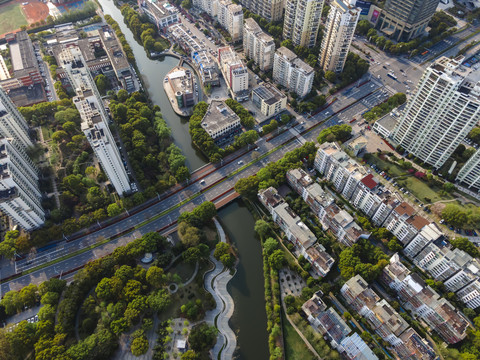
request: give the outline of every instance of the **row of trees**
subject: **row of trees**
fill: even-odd
[[[374,107],[369,111],[362,116],[368,121],[374,121],[390,112],[393,109],[405,103],[406,101],[406,95],[402,93],[398,93],[388,98],[389,99],[381,104]]]
[[[120,42],[125,53],[128,61],[132,64],[136,64],[135,55],[134,57],[133,50],[132,50],[118,24],[110,15],[106,14],[104,17],[106,21],[112,28],[114,30],[117,37]]]
[[[350,125],[344,124],[340,125],[335,125],[324,129],[318,134],[317,140],[319,144],[323,144],[325,142],[344,142],[350,138],[352,129]]]

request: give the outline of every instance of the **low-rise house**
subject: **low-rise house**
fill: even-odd
[[[228,107],[224,101],[213,100],[210,104],[201,122],[201,126],[214,141],[216,144],[221,145],[233,139],[233,136],[241,131],[241,125],[239,116],[232,110]]]
[[[342,340],[340,346],[337,350],[345,356],[349,360],[378,360],[378,358],[372,351],[360,336],[358,333],[354,333],[350,336],[349,336]]]

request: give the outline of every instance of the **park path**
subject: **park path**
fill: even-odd
[[[210,257],[210,261],[214,264],[214,268],[205,275],[205,280],[204,285],[206,290],[211,293],[215,300],[216,304],[216,308],[206,312],[205,321],[210,325],[216,326],[219,332],[215,346],[211,351],[211,358],[214,359],[228,360],[232,359],[237,343],[235,334],[228,324],[229,320],[233,314],[234,308],[234,302],[227,290],[227,284],[233,276],[224,266],[221,262],[214,258],[212,250]],[[220,237],[221,242],[226,242],[226,237],[223,229],[217,219],[213,219]]]

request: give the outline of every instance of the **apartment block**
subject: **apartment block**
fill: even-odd
[[[461,56],[455,59],[450,59],[446,57],[441,57],[426,69],[413,95],[409,99],[393,132],[392,137],[395,142],[424,162],[431,165],[435,168],[440,168],[465,138],[473,127],[480,122],[480,71],[465,67],[461,65],[464,58]]]
[[[457,292],[457,295],[461,301],[465,303],[467,307],[474,309],[480,307],[480,281],[477,277],[474,282],[466,286]]]
[[[131,191],[130,182],[121,158],[120,153],[108,124],[108,117],[103,102],[91,75],[89,70],[85,65],[80,49],[74,46],[65,47],[61,56],[63,60],[62,66],[66,73],[70,83],[77,93],[73,101],[82,118],[81,128],[90,144],[98,160],[115,190],[120,196]]]
[[[430,286],[426,285],[422,278],[418,274],[410,272],[401,262],[397,253],[390,259],[390,263],[384,269],[381,276],[381,281],[387,286],[396,291],[398,297],[405,308],[410,310],[424,321],[448,343],[451,344],[457,343],[466,337],[469,323],[446,299],[440,297]]]
[[[143,13],[148,17],[149,21],[156,25],[159,31],[175,23],[179,22],[178,10],[167,1],[163,0],[138,0],[139,10]]]
[[[214,141],[218,145],[222,145],[232,140],[235,135],[241,132],[241,125],[239,116],[232,110],[228,107],[224,101],[217,100],[213,100],[209,105],[207,110],[201,122],[202,127]]]
[[[435,223],[431,223],[424,227],[405,247],[403,251],[405,255],[411,259],[415,258],[426,246],[434,242],[438,243],[442,242],[446,239],[444,235],[439,228]]]
[[[1,138],[0,141],[0,211],[25,230],[30,231],[41,226],[45,220],[45,213],[42,207],[41,202],[42,195],[39,188],[38,177],[38,172],[34,164],[25,152],[24,148],[17,142],[11,139]]]
[[[254,60],[254,63],[263,71],[267,71],[273,68],[273,63],[275,51],[275,43],[273,37],[272,37],[263,31],[253,18],[247,18],[245,21],[243,31],[243,48],[245,56],[250,59]]]
[[[225,80],[234,99],[240,101],[247,100],[249,96],[248,91],[249,81],[247,68],[234,50],[230,47],[223,47],[218,49],[218,62]]]
[[[211,16],[216,18],[218,22],[230,35],[233,42],[236,42],[242,40],[243,34],[243,13],[242,6],[234,3],[230,0],[194,0],[193,5],[199,8],[207,13]]]
[[[314,47],[318,33],[324,0],[285,0],[285,13],[283,31],[283,39],[291,39],[294,45],[295,46]]]
[[[249,10],[256,14],[261,16],[266,19],[270,22],[275,22],[281,20],[283,14],[284,4],[284,0],[240,0],[241,4]]]
[[[378,358],[360,336],[358,333],[353,333],[352,335],[347,337],[341,341],[340,346],[337,350],[345,356],[349,360],[378,360]]]
[[[350,246],[362,239],[368,239],[371,234],[365,231],[356,223],[351,215],[346,211],[339,208],[334,202],[325,209],[326,213],[321,223],[325,230],[330,229],[338,240],[348,246]]]
[[[413,259],[413,263],[421,269],[429,273],[436,281],[444,281],[448,279],[458,271],[466,266],[472,259],[470,255],[459,249],[452,250],[445,246],[440,246],[434,243],[430,243]]]
[[[390,306],[386,300],[381,300],[377,294],[367,286],[368,285],[360,275],[356,275],[345,283],[340,291],[345,301],[363,317],[367,320],[372,329],[384,340],[391,344],[394,351],[400,359],[414,359],[431,360],[435,359],[435,353],[424,339],[422,339],[394,309]]]
[[[480,192],[480,152],[478,149],[468,160],[460,170],[455,180],[462,185],[473,191]]]
[[[13,139],[18,145],[25,149],[26,148],[33,145],[29,135],[29,128],[25,119],[0,85],[0,136]]]
[[[343,0],[335,0],[330,3],[331,7],[325,25],[325,30],[323,38],[318,62],[324,71],[331,71],[337,73],[341,73],[346,61],[351,43],[353,39],[355,29],[359,19],[361,9],[355,8],[356,0],[348,0],[344,2]]]
[[[287,97],[274,86],[270,84],[265,84],[259,86],[252,90],[252,101],[260,110],[262,114],[268,117],[272,117],[280,113],[286,109],[287,105]]]
[[[277,83],[294,92],[300,97],[304,97],[311,91],[315,74],[314,69],[297,57],[292,51],[285,47],[280,47],[275,53],[274,57],[273,76],[273,80]]]
[[[405,202],[402,202],[392,211],[383,224],[384,227],[397,237],[400,242],[405,245],[409,243],[424,227],[430,224],[428,220],[420,216],[415,214],[415,211],[411,205]]]
[[[327,253],[325,248],[320,244],[316,243],[317,240],[315,236],[303,222],[297,214],[291,210],[289,206],[273,187],[258,192],[258,197],[261,203],[269,210],[275,223],[280,227],[289,241],[293,243],[300,254],[304,256],[311,265],[316,276],[324,277],[330,270],[334,263],[334,259]]]
[[[403,41],[407,42],[414,38],[422,36],[427,28],[428,24],[435,12],[440,0],[387,0],[384,9],[378,22],[379,29],[391,38],[397,41]]]

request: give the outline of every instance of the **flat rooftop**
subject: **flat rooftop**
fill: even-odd
[[[286,97],[286,96],[281,93],[276,87],[270,84],[264,84],[266,85],[261,85],[252,90],[254,91],[253,92],[267,104],[272,105],[276,103]]]
[[[226,127],[239,121],[238,115],[229,108],[224,101],[213,100],[210,104],[206,113],[202,120],[201,125],[208,133],[212,133],[218,130]]]

